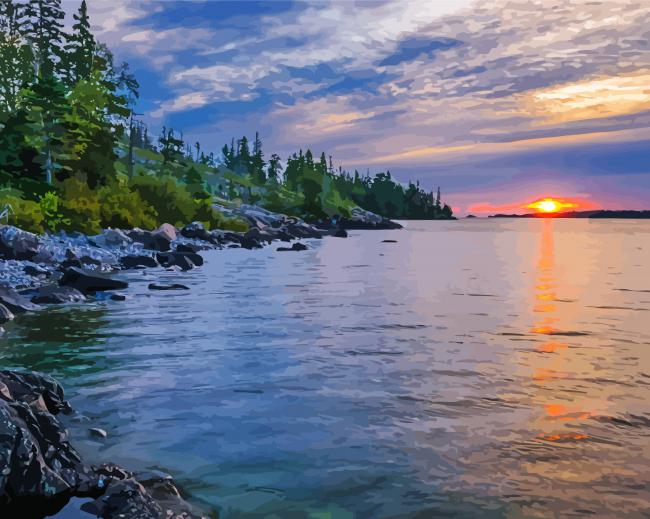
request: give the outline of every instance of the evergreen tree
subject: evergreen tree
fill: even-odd
[[[64,54],[63,45],[65,38],[63,31],[64,10],[61,6],[61,0],[29,0],[24,11],[26,19],[25,27],[27,37],[31,42],[34,50],[38,75],[47,76],[62,72],[64,65]]]
[[[12,111],[16,109],[20,89],[33,79],[34,75],[33,63],[34,57],[31,47],[24,36],[26,31],[24,14],[24,6],[13,2],[0,0],[0,113]]]
[[[274,182],[278,182],[281,176],[281,159],[279,155],[273,154],[270,159],[268,165],[267,176],[268,180]]]
[[[265,163],[263,159],[262,145],[262,141],[259,137],[259,133],[256,131],[254,144],[253,149],[253,155],[251,158],[251,173],[256,182],[260,184],[264,184],[266,180],[266,175],[264,169]]]
[[[93,69],[93,60],[95,53],[95,40],[91,32],[89,19],[87,9],[86,0],[82,0],[81,4],[77,13],[73,15],[75,22],[72,28],[72,33],[68,38],[68,42],[65,48],[66,52],[66,57],[65,61],[68,68],[67,74],[72,85],[81,79],[88,79]]]

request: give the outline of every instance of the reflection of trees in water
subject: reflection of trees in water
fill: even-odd
[[[7,326],[5,335],[0,338],[0,361],[4,367],[22,367],[64,377],[80,372],[91,373],[104,369],[107,362],[104,355],[104,344],[111,335],[107,326],[109,322],[107,308],[89,307],[78,307],[70,308],[60,307],[23,315]]]

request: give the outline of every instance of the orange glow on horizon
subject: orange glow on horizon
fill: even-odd
[[[577,208],[578,204],[574,202],[549,197],[537,200],[527,205],[526,208],[535,209],[541,213],[555,213],[560,212],[566,209]]]

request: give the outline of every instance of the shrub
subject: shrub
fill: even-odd
[[[49,191],[40,197],[39,202],[40,209],[43,216],[44,222],[48,230],[54,231],[63,224],[69,223],[59,211],[61,201],[57,193],[53,191]]]
[[[24,230],[36,233],[40,233],[44,232],[44,220],[39,203],[29,200],[25,200],[13,195],[0,195],[0,212],[7,205],[11,206],[11,211],[6,222]]]
[[[138,227],[146,229],[154,229],[157,225],[157,215],[155,211],[148,203],[144,202],[137,191],[133,191],[126,185],[122,185],[115,183],[103,187],[98,190],[98,195],[100,202],[101,225],[105,227],[128,228]]]
[[[155,210],[159,223],[167,222],[180,227],[194,220],[197,204],[184,186],[179,184],[173,176],[165,175],[160,177],[145,175],[139,175],[130,180],[130,187],[138,193],[142,200]]]
[[[85,180],[76,177],[72,177],[65,180],[60,184],[61,192],[60,211],[65,221],[61,226],[66,229],[78,231],[88,234],[94,234],[101,231],[101,214],[100,201],[97,193],[90,188]]]

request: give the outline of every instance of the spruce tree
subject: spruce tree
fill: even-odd
[[[67,76],[71,83],[75,83],[81,79],[88,79],[93,69],[93,60],[95,52],[95,40],[90,29],[90,23],[87,10],[86,0],[82,0],[81,4],[77,13],[73,15],[75,22],[72,28],[72,33],[68,38],[68,42],[65,48],[66,52],[66,63],[68,67]]]
[[[61,5],[61,0],[30,0],[25,7],[26,27],[26,34],[32,44],[35,54],[38,75],[45,77],[55,74],[62,75],[62,70],[65,65],[63,45],[65,37],[63,30],[64,11]]]

